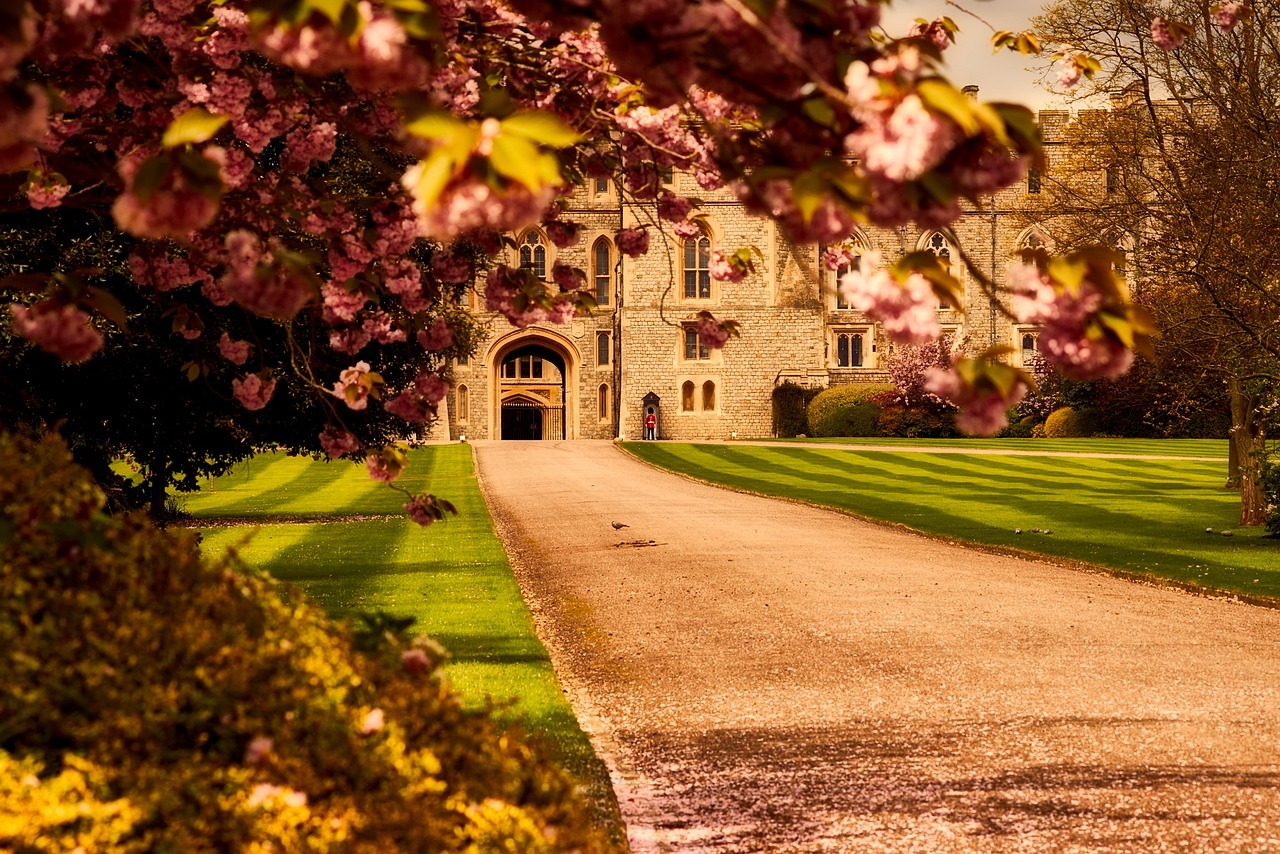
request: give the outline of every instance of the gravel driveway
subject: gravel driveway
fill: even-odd
[[[634,852],[1280,851],[1280,611],[1212,600],[1030,561],[975,552],[817,509],[721,490],[650,468],[605,442],[478,443],[480,479],[555,665],[582,722],[611,769]]]

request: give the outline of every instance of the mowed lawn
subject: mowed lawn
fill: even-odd
[[[549,741],[565,763],[586,784],[606,823],[613,821],[608,773],[580,729],[556,679],[547,652],[534,633],[532,622],[475,480],[469,445],[440,445],[412,449],[408,468],[398,484],[414,492],[426,489],[453,502],[460,513],[425,529],[403,516],[404,495],[369,479],[363,466],[273,454],[261,454],[214,481],[203,492],[183,498],[186,512],[211,524],[203,530],[203,549],[212,554],[233,545],[246,562],[298,586],[338,619],[378,610],[417,618],[412,632],[432,636],[453,656],[444,673],[470,707],[483,707],[489,698],[502,704],[497,713]]]
[[[1129,574],[1196,587],[1280,600],[1280,540],[1263,538],[1264,530],[1238,528],[1239,494],[1222,488],[1226,475],[1226,441],[1184,440],[854,440],[844,443],[877,446],[875,450],[818,448],[802,442],[761,445],[626,442],[626,449],[644,460],[712,483],[824,505],[960,541],[1025,551],[1097,565]],[[961,453],[925,453],[894,448],[932,446]],[[1134,454],[1134,459],[1092,457],[1086,454]],[[982,453],[995,449],[1017,450],[1020,455]]]

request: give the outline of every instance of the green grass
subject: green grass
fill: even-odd
[[[1000,438],[912,439],[892,437],[871,438],[817,438],[768,440],[791,444],[832,444],[895,447],[932,447],[959,449],[996,449],[1022,452],[1029,451],[1041,454],[1080,453],[1089,454],[1120,454],[1138,456],[1182,456],[1219,458],[1226,461],[1228,453],[1228,442],[1224,439],[1026,439]]]
[[[1007,456],[813,448],[798,444],[758,446],[667,443],[625,443],[624,448],[648,462],[717,484],[824,505],[965,542],[1015,549],[1107,567],[1121,572],[1194,587],[1280,600],[1280,540],[1262,538],[1263,530],[1238,528],[1239,493],[1220,488],[1225,479],[1225,445],[1192,444],[1195,454],[1182,441],[1148,441],[1131,447],[1136,455],[1218,456],[1198,449],[1221,449],[1222,460],[1108,459],[1077,456]],[[1128,441],[1080,442],[1103,453],[1125,453],[1131,448]],[[1069,441],[1031,440],[1037,449],[1062,451]],[[1233,531],[1232,538],[1204,532],[1208,528]],[[1052,535],[1031,534],[1033,528],[1052,530]]]
[[[365,610],[415,616],[415,631],[435,637],[453,656],[444,673],[471,708],[483,708],[490,698],[500,703],[498,717],[518,723],[550,744],[563,763],[586,785],[603,821],[613,824],[616,839],[623,838],[608,776],[564,698],[547,653],[534,632],[531,618],[475,481],[470,447],[462,445],[420,447],[410,452],[410,465],[399,483],[414,492],[427,489],[455,503],[460,514],[425,530],[403,516],[404,495],[370,480],[362,467],[272,454],[257,456],[216,480],[202,492],[185,498],[185,511],[219,526],[203,528],[203,548],[212,554],[234,545],[244,560],[298,586],[336,618],[352,617]]]

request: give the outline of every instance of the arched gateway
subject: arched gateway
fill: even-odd
[[[487,362],[490,367],[492,396],[490,411],[490,436],[511,440],[561,440],[577,437],[577,400],[574,391],[577,387],[579,358],[576,348],[567,339],[546,330],[520,330],[495,342],[491,348]]]

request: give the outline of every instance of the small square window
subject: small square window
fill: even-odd
[[[695,327],[690,326],[683,329],[684,359],[688,361],[698,361],[710,359],[710,350],[702,340]]]

